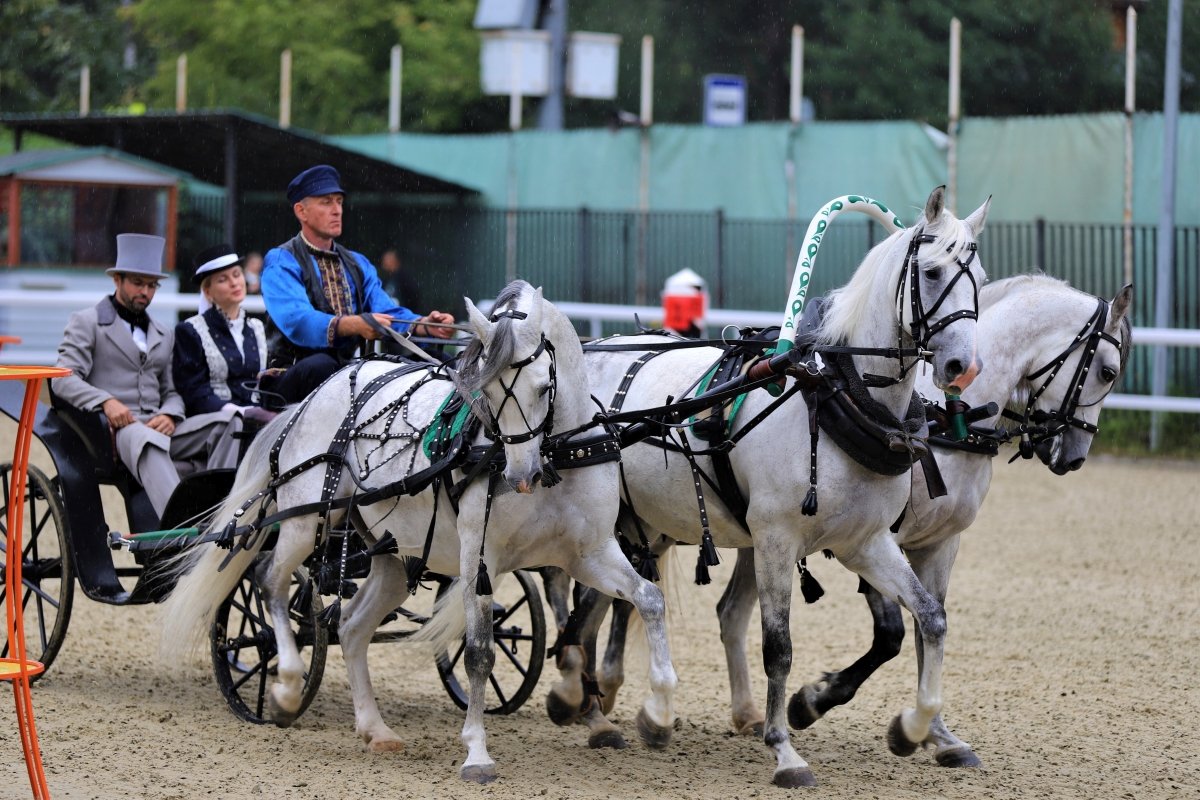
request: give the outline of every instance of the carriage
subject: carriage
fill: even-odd
[[[169,593],[174,583],[164,566],[199,533],[194,522],[229,493],[234,481],[234,470],[206,470],[183,476],[160,521],[141,487],[116,456],[106,419],[98,412],[82,412],[51,396],[51,404],[38,403],[33,434],[54,463],[52,475],[30,464],[24,505],[25,531],[21,605],[25,614],[29,656],[49,669],[66,640],[77,585],[90,600],[120,606],[156,603]],[[219,609],[209,642],[215,679],[232,712],[254,724],[267,721],[264,699],[277,657],[274,632],[253,573],[249,568]],[[324,612],[328,597],[349,596],[369,569],[362,542],[352,530],[337,530],[325,547],[293,573],[290,610],[305,663],[304,708],[312,701],[321,683],[328,647],[338,644],[336,627]],[[546,645],[545,614],[535,575],[520,570],[493,602],[493,636],[505,654],[491,680],[487,712],[511,714],[527,700],[540,677]],[[467,705],[461,646],[436,652],[434,663],[448,695],[462,709]],[[372,641],[393,642],[409,638],[428,618],[426,614],[400,607]],[[105,486],[119,494],[132,534],[112,531],[104,514]],[[0,411],[15,421],[20,417],[20,387],[0,386]],[[13,499],[8,496],[10,463],[0,464],[4,513]],[[428,572],[424,577],[440,596],[451,584],[446,577]],[[346,569],[334,557],[347,551]],[[0,654],[8,655],[7,640]]]

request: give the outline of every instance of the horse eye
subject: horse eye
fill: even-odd
[[[539,389],[538,394],[539,397],[546,395],[550,390],[551,387],[550,384],[546,384]]]
[[[1101,369],[1101,378],[1107,383],[1113,382],[1116,378],[1118,373],[1117,370],[1110,366],[1106,366]]]
[[[926,279],[933,281],[939,280],[942,274],[942,269],[939,267],[932,267],[924,269],[924,275]]]

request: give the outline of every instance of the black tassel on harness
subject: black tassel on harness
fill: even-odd
[[[318,614],[318,619],[323,626],[328,629],[336,629],[340,622],[341,598],[338,597],[327,607]]]
[[[802,596],[807,604],[812,604],[816,602],[824,595],[824,590],[817,580],[808,569],[805,558],[801,558],[797,563],[797,567],[800,577],[800,583]]]
[[[541,483],[544,488],[549,488],[554,486],[561,482],[561,477],[553,465],[549,461],[545,461],[542,468]]]
[[[408,556],[403,558],[402,562],[406,573],[408,593],[414,594],[424,573],[426,568],[426,562],[424,558]]]
[[[656,583],[660,581],[660,575],[658,571],[656,562],[658,557],[648,546],[638,551],[637,558],[636,571],[640,577],[651,582]]]
[[[476,594],[481,596],[490,595],[494,592],[488,575],[486,564],[480,559],[476,585]]]
[[[364,552],[369,557],[384,555],[396,554],[399,550],[397,541],[390,531],[385,531],[383,536],[371,547]]]
[[[808,516],[815,516],[818,509],[817,494],[815,485],[811,485],[803,501],[801,509],[802,514]]]
[[[710,533],[706,528],[703,533],[697,562],[695,583],[699,585],[708,585],[711,581],[708,566],[717,566],[720,562]]]

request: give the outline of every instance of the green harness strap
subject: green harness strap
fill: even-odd
[[[452,400],[458,396],[455,392],[450,392],[439,407],[435,415],[436,422],[430,425],[422,439],[423,452],[431,461],[435,459],[435,443],[450,441],[461,432],[470,414],[470,405],[464,402],[451,419],[447,420],[443,412]]]

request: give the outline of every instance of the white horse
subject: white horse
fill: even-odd
[[[767,408],[776,401],[764,390],[747,394],[734,427],[754,427],[728,455],[746,505],[745,528],[724,504],[708,505],[704,532],[697,523],[699,477],[680,451],[641,443],[624,450],[625,496],[647,530],[665,533],[677,541],[738,548],[752,546],[761,606],[764,660],[769,683],[764,740],[777,758],[772,782],[785,788],[816,784],[810,769],[791,744],[786,721],[786,685],[792,654],[789,620],[793,568],[799,558],[827,548],[847,566],[914,612],[925,649],[915,707],[903,710],[898,723],[908,741],[923,742],[941,707],[940,668],[946,617],[939,600],[924,588],[887,529],[908,502],[910,480],[902,474],[883,475],[859,465],[825,436],[820,437],[815,462],[820,502],[803,502],[810,472],[809,412],[804,401],[789,388],[772,414]],[[872,374],[870,395],[895,421],[907,418],[915,380],[914,362],[879,355],[885,347],[932,350],[933,380],[942,388],[965,389],[977,372],[975,329],[977,289],[984,272],[974,256],[987,211],[987,202],[963,221],[945,212],[940,187],[929,196],[920,225],[896,232],[870,252],[847,285],[831,295],[818,339],[827,346],[846,348],[859,374]],[[637,352],[587,353],[591,390],[604,402],[624,392],[624,411],[650,408],[695,394],[697,382],[723,353],[713,347],[666,351],[650,359]],[[562,710],[584,708],[584,696],[573,673],[584,669],[581,647],[559,659],[566,676],[547,703],[557,723],[575,719]],[[623,338],[622,343],[654,345],[664,337],[647,336]],[[593,703],[584,721],[593,726],[601,717]],[[710,470],[708,457],[696,455],[697,467]],[[734,715],[755,713],[753,705]]]
[[[1082,467],[1096,432],[1102,404],[1123,370],[1132,346],[1130,312],[1134,288],[1126,286],[1109,302],[1074,289],[1062,281],[1041,275],[1023,275],[984,286],[979,320],[980,354],[988,368],[962,397],[969,404],[983,406],[992,401],[1011,412],[1011,419],[998,415],[983,421],[1020,434],[1022,454],[1030,458],[1035,452],[1054,474],[1063,475]],[[903,549],[923,585],[944,604],[961,534],[972,524],[988,492],[992,476],[992,458],[984,441],[985,447],[973,451],[937,448],[935,452],[949,492],[945,497],[929,499],[921,472],[916,470],[911,503],[894,538]],[[789,719],[794,727],[805,728],[835,706],[848,702],[874,670],[898,653],[905,631],[898,607],[867,584],[859,589],[864,592],[875,622],[875,639],[869,652],[845,670],[826,673],[820,682],[803,687],[790,702]],[[938,715],[922,744],[932,746],[937,764],[954,767],[982,765],[970,746],[953,735]],[[742,574],[731,581],[721,614],[722,638],[745,635],[736,606],[753,606],[753,581]],[[912,754],[916,744],[889,737],[889,746],[898,755]],[[918,666],[926,656],[920,637],[915,640]],[[749,560],[739,558],[737,572],[754,569]],[[929,394],[934,387],[922,383],[920,391]],[[744,660],[736,669],[747,670]],[[743,681],[731,679],[732,688]]]
[[[651,692],[639,717],[639,728],[650,746],[666,746],[674,720],[672,697],[676,681],[666,642],[661,590],[635,573],[612,534],[618,507],[616,440],[610,436],[570,437],[588,428],[595,412],[587,391],[579,339],[568,319],[524,281],[514,281],[499,296],[489,318],[467,300],[470,323],[477,335],[462,356],[458,390],[504,449],[503,479],[518,493],[502,493],[499,478],[470,481],[454,510],[447,479],[420,490],[432,458],[421,443],[451,390],[442,370],[371,360],[344,369],[259,434],[238,471],[235,488],[217,513],[214,530],[248,520],[263,503],[281,510],[277,542],[256,574],[272,616],[279,654],[278,679],[269,693],[272,718],[283,727],[295,721],[302,695],[303,669],[286,607],[291,576],[320,543],[324,527],[346,516],[344,498],[357,498],[348,515],[368,543],[396,541],[397,554],[374,556],[369,576],[341,614],[339,633],[355,704],[356,732],[371,751],[399,750],[402,741],[381,719],[367,671],[366,648],[385,615],[401,605],[426,567],[437,573],[460,575],[467,627],[465,658],[470,686],[462,738],[467,750],[460,777],[483,783],[496,778],[496,766],[487,751],[483,721],[485,687],[494,662],[490,576],[545,563],[559,567],[576,579],[633,603],[646,620],[652,665]],[[251,563],[266,536],[258,534],[221,567],[229,552],[214,545],[200,547],[166,603],[163,640],[177,647],[207,633],[216,609]],[[551,486],[559,478],[563,485],[528,496],[539,481]],[[461,469],[453,471],[453,484],[468,480]],[[492,441],[481,431],[475,441],[479,447]],[[593,466],[569,470],[572,461]]]
[[[925,588],[944,604],[961,534],[972,524],[990,488],[993,458],[1000,443],[1016,436],[1023,444],[1021,453],[1029,459],[1035,452],[1055,474],[1062,475],[1082,467],[1095,433],[1102,404],[1122,373],[1132,345],[1130,315],[1133,289],[1126,285],[1110,303],[1069,287],[1065,282],[1039,274],[1014,277],[986,285],[980,292],[979,355],[988,367],[963,395],[963,400],[981,409],[991,403],[1008,408],[1008,416],[983,417],[964,444],[935,447],[948,495],[930,499],[922,470],[915,470],[910,502],[895,536]],[[860,586],[873,616],[875,637],[868,652],[844,670],[824,673],[822,680],[804,687],[792,697],[787,714],[793,728],[806,728],[836,706],[848,703],[875,670],[898,654],[905,633],[900,608],[865,582]],[[718,609],[722,640],[726,645],[735,726],[742,731],[761,723],[762,716],[750,695],[749,669],[743,644],[756,593],[752,554],[743,548]],[[939,713],[922,745],[932,746],[937,764],[950,767],[973,767],[982,765],[972,748],[949,732]],[[624,637],[611,637],[597,676],[606,712],[610,710],[623,679]],[[891,737],[888,744],[902,756],[913,752],[915,744]],[[933,382],[921,377],[917,389],[928,397],[937,394]],[[924,644],[919,636],[916,641],[919,664]],[[660,541],[656,550],[666,552],[671,543]],[[614,621],[613,631],[624,631],[624,622]],[[628,616],[628,606],[613,611]]]

